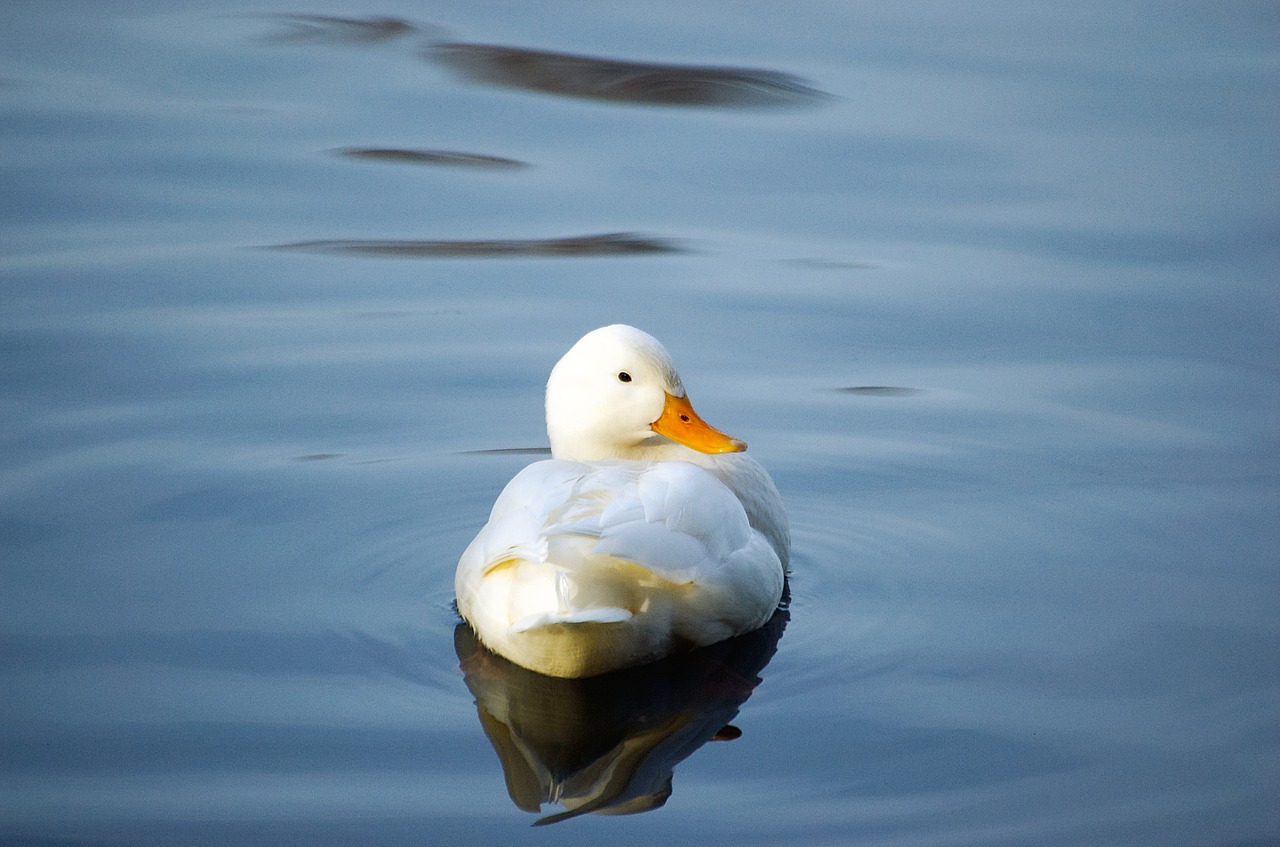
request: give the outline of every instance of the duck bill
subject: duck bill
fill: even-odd
[[[687,397],[677,397],[667,394],[662,415],[650,425],[653,431],[699,452],[713,454],[741,452],[748,448],[745,443],[713,428],[699,417],[693,409]]]

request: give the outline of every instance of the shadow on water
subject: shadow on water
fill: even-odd
[[[347,239],[307,241],[266,246],[265,249],[290,250],[336,254],[415,258],[527,257],[563,257],[600,256],[684,252],[674,241],[624,233],[541,239],[466,240],[359,240]]]
[[[381,44],[418,31],[427,37],[424,56],[470,82],[553,95],[630,104],[688,107],[751,108],[815,105],[830,99],[831,95],[809,86],[806,81],[786,73],[760,69],[657,63],[614,59],[511,46],[444,41],[439,28],[387,17],[347,18],[318,15],[273,15],[286,26],[286,31],[271,38],[275,41],[368,45]]]
[[[728,724],[761,681],[760,674],[773,657],[790,615],[781,608],[763,628],[715,645],[638,668],[586,679],[555,679],[518,667],[484,648],[466,623],[455,629],[455,647],[483,729],[500,760],[509,796],[519,809],[537,813],[545,803],[559,804],[565,811],[539,818],[533,825],[547,825],[585,814],[632,814],[660,808],[672,793],[673,768],[709,741],[736,739],[742,732]]]

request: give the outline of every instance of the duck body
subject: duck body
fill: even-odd
[[[458,609],[487,647],[519,665],[550,676],[585,677],[639,664],[755,630],[769,620],[781,599],[790,537],[780,495],[762,466],[741,452],[746,445],[709,427],[694,414],[665,350],[652,337],[630,327],[612,326],[588,334],[557,365],[547,386],[547,415],[554,459],[532,463],[513,478],[497,499],[488,522],[460,557],[455,582]]]

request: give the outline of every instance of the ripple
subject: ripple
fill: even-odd
[[[287,28],[268,39],[275,42],[312,43],[375,46],[415,33],[425,34],[424,56],[470,82],[525,91],[618,103],[686,107],[752,108],[816,105],[833,97],[813,87],[796,75],[765,69],[703,65],[689,65],[633,61],[512,46],[443,40],[445,30],[392,17],[351,18],[322,15],[271,15]]]
[[[672,241],[626,233],[608,234],[539,239],[475,240],[363,240],[349,239],[315,240],[264,246],[265,249],[315,252],[350,255],[415,258],[474,258],[524,256],[535,257],[568,257],[676,253],[683,250]]]
[[[549,447],[520,447],[518,448],[496,448],[462,451],[458,451],[456,455],[530,455],[551,456],[551,451]]]
[[[797,258],[783,261],[783,263],[794,267],[815,270],[829,270],[833,271],[854,270],[877,270],[880,266],[874,263],[861,261],[812,258]]]
[[[788,652],[793,659],[787,672],[816,686],[831,685],[835,680],[866,677],[884,672],[902,662],[902,645],[913,642],[919,623],[908,564],[919,537],[931,535],[935,530],[835,501],[794,499],[789,504],[792,515],[793,551],[789,577],[793,621],[788,631]]]
[[[838,388],[834,390],[842,393],[878,397],[895,397],[916,396],[926,393],[925,389],[899,386],[868,385],[866,386],[858,386]]]
[[[348,18],[309,14],[271,15],[287,26],[287,30],[270,37],[270,41],[285,42],[311,42],[353,44],[373,44],[399,38],[417,30],[415,25],[404,20],[390,17]]]
[[[758,107],[814,104],[831,97],[789,74],[758,69],[635,62],[507,46],[449,42],[431,45],[426,55],[472,82],[563,96],[624,103],[675,106]]]
[[[517,169],[531,167],[528,163],[508,158],[490,155],[444,150],[388,148],[347,147],[334,150],[337,154],[353,158],[383,162],[432,165],[481,169]]]

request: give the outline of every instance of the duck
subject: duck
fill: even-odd
[[[487,522],[460,556],[455,577],[456,609],[488,649],[522,667],[551,677],[582,678],[640,665],[757,630],[769,620],[781,602],[791,547],[788,519],[780,493],[764,467],[745,454],[747,444],[710,426],[695,412],[669,353],[655,337],[629,325],[615,324],[588,332],[553,366],[545,389],[545,417],[552,458],[531,463],[512,478],[496,499]]]

